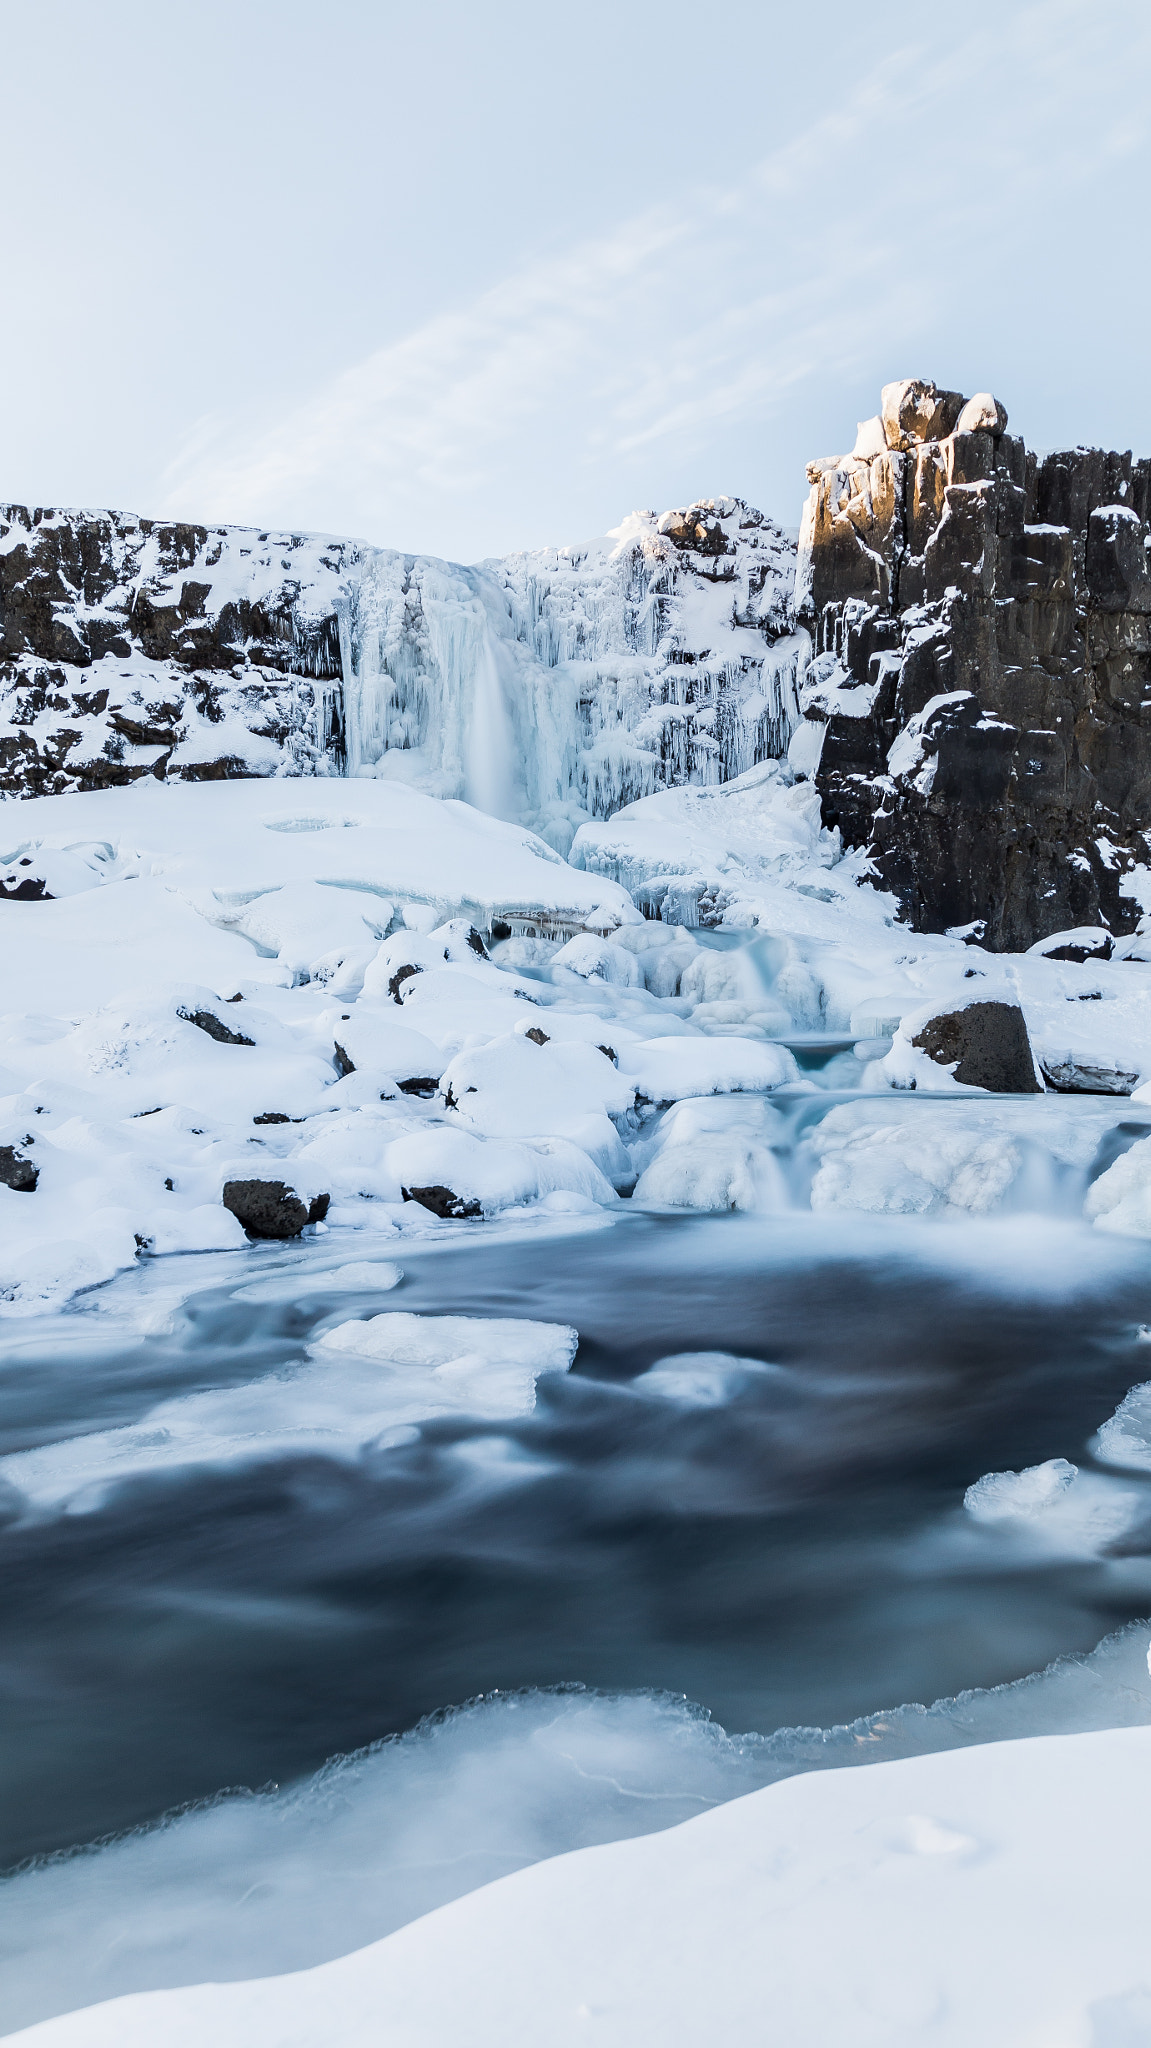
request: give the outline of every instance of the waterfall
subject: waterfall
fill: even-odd
[[[322,739],[336,772],[403,780],[437,797],[464,797],[484,812],[529,823],[564,854],[581,819],[607,816],[636,798],[668,785],[721,783],[784,751],[798,717],[798,680],[807,649],[806,636],[789,629],[794,546],[790,538],[735,500],[722,500],[728,552],[712,565],[670,547],[652,513],[634,515],[617,533],[579,549],[544,550],[470,567],[364,547],[342,589],[339,638],[342,679],[325,684]]]
[[[467,801],[490,815],[508,819],[516,815],[514,764],[516,758],[515,739],[504,695],[496,655],[486,634],[478,654],[465,762],[464,791]]]

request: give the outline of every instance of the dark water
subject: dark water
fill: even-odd
[[[577,1682],[614,1692],[662,1687],[705,1704],[729,1730],[832,1724],[887,1706],[1015,1679],[1151,1610],[1151,1528],[1139,1520],[1107,1551],[1068,1556],[970,1522],[962,1491],[984,1472],[1072,1457],[1151,1364],[1137,1327],[1151,1319],[1149,1249],[1057,1223],[828,1225],[812,1218],[653,1219],[636,1215],[585,1235],[466,1241],[402,1258],[407,1279],[393,1294],[310,1292],[306,1266],[297,1267],[293,1300],[238,1302],[240,1271],[186,1303],[169,1334],[110,1344],[78,1316],[12,1353],[0,1376],[4,1451],[132,1420],[172,1393],[242,1382],[297,1357],[317,1327],[385,1308],[533,1317],[576,1325],[581,1341],[573,1374],[542,1381],[535,1414],[511,1423],[429,1422],[415,1443],[342,1465],[315,1457],[131,1481],[97,1512],[29,1522],[15,1512],[0,1531],[2,1863],[118,1830],[224,1786],[285,1780],[479,1692]],[[626,1384],[659,1357],[690,1351],[731,1351],[784,1369],[749,1381],[727,1406],[698,1410],[633,1397]]]

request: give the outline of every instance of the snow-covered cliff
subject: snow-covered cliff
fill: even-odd
[[[523,553],[469,568],[344,540],[235,528],[168,525],[118,514],[0,509],[0,786],[18,796],[106,786],[136,779],[328,774],[396,778],[436,796],[462,796],[492,814],[526,819],[564,851],[578,825],[669,784],[723,782],[784,750],[797,715],[796,681],[810,646],[791,618],[795,542],[742,500],[722,497],[662,515],[635,513],[610,535],[583,546]]]

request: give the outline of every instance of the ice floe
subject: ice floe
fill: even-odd
[[[247,1382],[176,1397],[156,1404],[136,1424],[97,1432],[0,1458],[0,1481],[33,1511],[83,1513],[99,1507],[116,1484],[160,1472],[191,1467],[212,1468],[297,1456],[351,1459],[410,1440],[415,1425],[448,1413],[499,1419],[532,1412],[538,1376],[570,1369],[578,1338],[570,1328],[527,1320],[427,1316],[397,1312],[339,1324],[318,1338],[309,1361]],[[392,1286],[396,1269],[385,1267],[383,1277],[370,1285]]]

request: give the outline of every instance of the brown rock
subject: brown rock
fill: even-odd
[[[931,1018],[911,1042],[939,1065],[954,1066],[954,1078],[962,1084],[995,1092],[1022,1093],[1042,1092],[1023,1014],[1019,1006],[994,1000],[976,1002]]]

